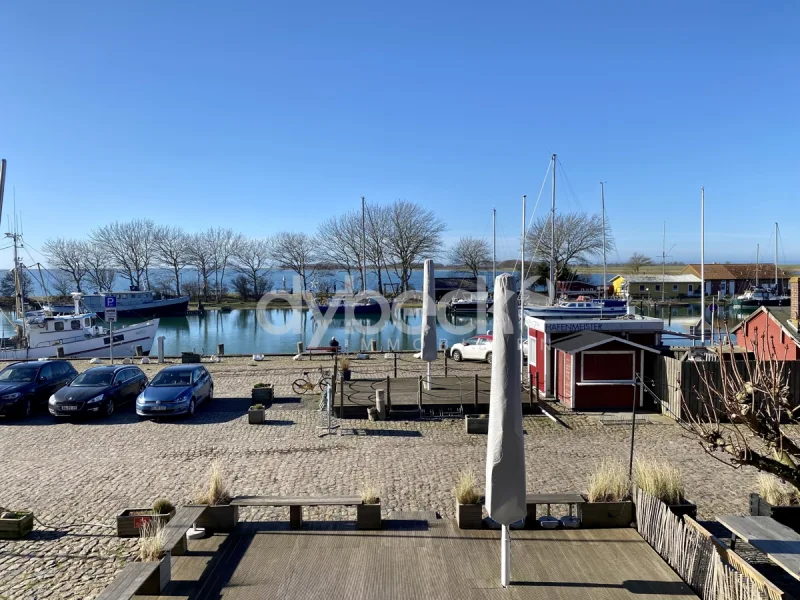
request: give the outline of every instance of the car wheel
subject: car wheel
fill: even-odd
[[[188,415],[190,416],[194,416],[196,408],[195,401],[193,397],[190,401],[188,409]]]
[[[492,352],[488,352],[485,359],[488,364],[491,364],[492,362]]]
[[[106,409],[106,416],[111,416],[114,412],[115,407],[113,399],[109,399],[107,402]]]
[[[462,360],[462,355],[460,351],[455,349],[452,353],[452,357],[454,361],[459,362],[463,361]]]

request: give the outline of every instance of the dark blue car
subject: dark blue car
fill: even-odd
[[[212,378],[205,367],[197,365],[174,365],[164,369],[157,374],[136,400],[136,414],[142,417],[155,417],[184,414],[193,415],[198,405],[203,401],[212,399],[214,386]]]

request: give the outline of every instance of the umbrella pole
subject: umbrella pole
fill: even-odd
[[[432,386],[430,385],[432,384],[431,377],[432,379],[431,370],[431,362],[427,362],[427,390],[431,390]]]
[[[504,588],[510,584],[510,545],[511,541],[510,537],[509,528],[507,525],[502,525],[501,554],[501,583]]]

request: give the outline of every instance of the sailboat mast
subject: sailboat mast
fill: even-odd
[[[604,196],[604,184],[601,180],[600,184],[601,186],[601,207],[602,219],[603,241],[603,279],[602,290],[603,288],[602,297],[604,301],[607,296],[607,268],[606,245],[606,228],[605,219]]]
[[[665,251],[666,224],[665,221],[663,225],[662,248],[662,281],[661,285],[662,295],[662,304],[665,300],[665,260],[666,256]]]
[[[779,223],[775,222],[775,290],[776,296],[778,293],[778,232],[778,224]]]
[[[367,287],[366,280],[366,239],[365,216],[365,197],[361,195],[362,211],[362,274],[362,291],[366,292]]]
[[[757,244],[757,260],[756,267],[755,286],[758,287],[759,285],[759,281],[760,259],[759,255],[760,249],[760,244]]]
[[[555,262],[556,250],[555,245],[556,241],[555,228],[556,182],[556,161],[557,157],[555,153],[552,156],[552,195],[551,218],[551,246],[550,269],[550,280],[553,291],[552,303],[555,304],[555,297],[557,292],[556,285],[557,275]]]
[[[493,269],[492,272],[492,287],[496,279],[496,209],[493,208],[493,233],[492,256]]]
[[[701,187],[701,345],[705,345],[705,280],[704,247],[704,187]]]
[[[522,194],[522,232],[521,255],[520,290],[520,303],[519,307],[520,313],[520,352],[522,349],[522,343],[527,337],[527,329],[524,318],[525,300],[524,291],[525,293],[525,268],[524,257],[526,230],[526,195]],[[525,361],[521,359],[521,380],[524,381],[525,365]]]

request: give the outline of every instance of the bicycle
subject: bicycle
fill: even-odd
[[[325,389],[325,387],[331,384],[331,379],[324,369],[320,368],[319,367],[320,379],[315,383],[310,380],[308,371],[303,371],[303,377],[294,381],[292,384],[293,393],[300,394],[313,393],[317,387],[321,391]]]

